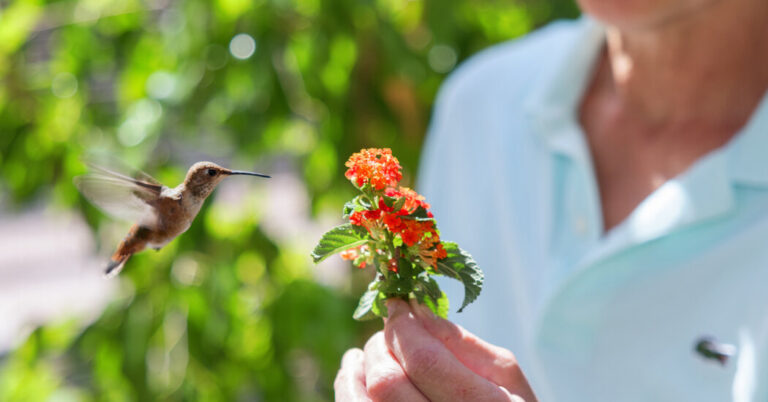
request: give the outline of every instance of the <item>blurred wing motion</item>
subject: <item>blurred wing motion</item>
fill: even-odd
[[[87,163],[93,172],[74,178],[75,185],[88,200],[108,214],[123,220],[151,225],[154,221],[156,216],[151,203],[159,198],[162,191],[163,186],[150,176],[142,172],[134,174],[137,178],[114,169]]]

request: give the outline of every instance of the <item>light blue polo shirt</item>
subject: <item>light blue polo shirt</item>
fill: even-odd
[[[444,239],[456,241],[476,258],[486,275],[485,287],[477,302],[450,318],[483,338],[514,351],[541,401],[768,401],[768,101],[764,100],[745,128],[725,146],[701,158],[692,167],[648,196],[624,222],[605,235],[602,231],[600,199],[589,152],[577,118],[578,105],[603,43],[603,30],[594,20],[585,17],[577,21],[555,23],[522,39],[488,49],[465,63],[446,82],[439,95],[424,152],[419,187],[432,205]],[[706,336],[736,347],[736,353],[724,365],[693,352],[696,341]],[[463,296],[459,284],[442,281],[455,307]]]

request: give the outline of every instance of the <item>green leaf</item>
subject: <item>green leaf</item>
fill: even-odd
[[[334,228],[324,234],[315,248],[311,255],[316,264],[331,255],[345,250],[365,244],[369,239],[368,233],[364,228],[347,223]]]
[[[482,272],[477,264],[467,252],[459,248],[457,244],[452,242],[441,242],[447,253],[447,258],[437,261],[437,273],[441,275],[447,276],[461,281],[464,286],[465,292],[465,296],[461,306],[458,311],[461,312],[465,307],[476,299],[480,293],[482,288],[484,278]]]
[[[419,275],[418,279],[427,296],[435,300],[439,299],[442,293],[437,282],[425,272],[421,275]]]
[[[403,278],[407,278],[409,282],[411,282],[411,278],[414,274],[415,268],[419,268],[414,264],[414,262],[407,258],[403,257],[404,253],[403,249],[400,247],[398,254],[402,256],[398,260],[398,275]]]
[[[446,318],[449,308],[449,303],[447,295],[440,290],[439,286],[435,280],[427,275],[425,272],[416,279],[419,281],[419,286],[414,290],[414,294],[419,303],[426,306],[436,315],[442,318]]]
[[[382,284],[380,290],[386,295],[390,297],[394,297],[407,296],[413,289],[413,282],[412,277],[393,273],[390,273],[390,276]]]
[[[386,282],[381,280],[377,277],[368,285],[368,289],[361,297],[359,301],[358,306],[353,314],[353,319],[360,321],[364,321],[373,319],[377,317],[387,317],[387,310],[385,305],[386,297],[382,288],[382,287]]]
[[[406,216],[402,217],[404,219],[410,219],[418,221],[427,221],[432,220],[435,218],[429,216],[429,211],[422,206],[419,206],[414,212]]]
[[[350,201],[346,202],[343,208],[343,218],[346,219],[350,217],[354,212],[366,210],[370,210],[372,205],[371,201],[364,195],[358,195]]]
[[[441,291],[441,296],[437,300],[437,302],[435,306],[428,305],[433,312],[439,317],[443,318],[443,319],[447,318],[448,312],[450,307],[449,300],[446,294]]]
[[[393,210],[396,211],[400,211],[403,207],[405,203],[406,199],[406,197],[400,197],[394,202],[393,206]]]
[[[386,295],[381,291],[379,291],[372,306],[372,310],[374,314],[380,317],[388,317],[388,311],[385,303],[387,299]]]
[[[357,209],[357,206],[353,199],[352,201],[350,201],[346,202],[343,208],[343,213],[342,215],[344,219],[348,219]]]
[[[373,319],[377,317],[377,314],[373,311],[373,307],[379,293],[378,289],[371,289],[372,286],[369,286],[369,289],[362,295],[360,299],[357,307],[354,312],[353,317],[355,320],[362,321]]]
[[[397,201],[399,199],[396,197],[391,197],[386,195],[382,195],[381,198],[386,206],[392,208]]]

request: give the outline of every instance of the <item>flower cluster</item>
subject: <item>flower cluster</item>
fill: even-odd
[[[349,169],[346,176],[359,187],[368,183],[376,190],[366,196],[366,207],[358,208],[348,216],[351,224],[365,228],[374,241],[391,241],[397,245],[406,245],[404,252],[423,264],[425,268],[430,267],[436,271],[438,260],[446,257],[446,252],[442,246],[432,213],[427,210],[431,207],[420,194],[409,188],[397,186],[401,177],[400,166],[390,150],[368,149],[353,155],[346,164]],[[383,255],[388,248],[384,245],[373,252],[366,244],[346,251],[341,254],[342,258],[352,261],[362,269],[378,255]],[[395,255],[390,255],[385,262],[389,271],[398,272],[398,262]]]
[[[359,321],[387,315],[385,301],[390,298],[413,299],[426,306],[439,316],[446,317],[448,306],[448,298],[431,275],[442,275],[461,281],[465,289],[465,296],[459,312],[479,295],[484,276],[471,256],[452,242],[442,241],[429,205],[422,196],[413,190],[399,185],[402,178],[401,166],[390,150],[371,148],[353,154],[346,163],[347,170],[345,175],[361,193],[345,204],[343,213],[348,222],[333,228],[324,234],[311,254],[317,264],[331,255],[339,253],[343,259],[349,260],[359,268],[373,266],[376,273],[359,303],[353,317]]]
[[[382,190],[388,187],[396,186],[398,182],[402,179],[401,167],[397,158],[393,156],[390,149],[368,148],[354,154],[348,160],[345,165],[348,169],[345,174],[348,179],[359,188],[363,188],[367,183],[376,190]]]

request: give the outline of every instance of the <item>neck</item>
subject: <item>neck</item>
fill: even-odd
[[[698,123],[716,127],[740,127],[746,122],[768,87],[768,0],[716,0],[685,15],[669,19],[651,26],[626,29],[609,26],[606,30],[606,50],[594,84],[615,99],[622,109],[630,110],[640,118],[654,125]]]
[[[182,197],[191,202],[196,203],[202,203],[208,196],[211,192],[213,190],[203,186],[191,186],[183,184],[182,183],[181,188]]]

